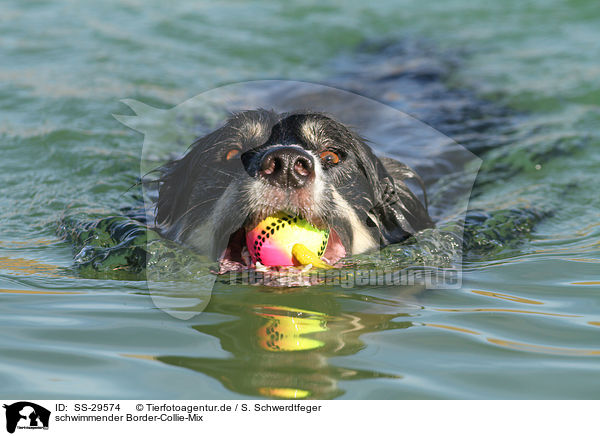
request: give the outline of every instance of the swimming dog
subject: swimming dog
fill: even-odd
[[[345,256],[364,252],[402,241],[419,231],[434,225],[427,211],[425,188],[418,174],[406,165],[390,158],[378,158],[364,139],[343,124],[325,114],[305,112],[279,114],[268,110],[259,109],[236,113],[220,128],[196,140],[184,156],[165,165],[162,169],[156,206],[156,225],[162,234],[220,262],[220,272],[254,267],[247,250],[245,233],[266,217],[281,211],[301,216],[318,228],[329,229],[329,241],[321,259],[332,265]],[[422,187],[424,199],[423,204],[405,182],[412,178]]]

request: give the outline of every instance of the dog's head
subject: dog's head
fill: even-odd
[[[419,176],[397,161],[393,177],[361,138],[344,125],[323,114],[313,113],[278,114],[264,110],[241,112],[230,118],[224,126],[195,142],[184,157],[167,165],[161,178],[157,206],[157,223],[161,231],[168,237],[182,242],[221,261],[225,269],[247,267],[250,261],[245,246],[245,232],[266,217],[280,211],[286,211],[303,217],[317,227],[330,229],[329,243],[323,257],[332,264],[348,254],[355,254],[403,240],[420,230],[433,225],[425,208],[401,179]]]

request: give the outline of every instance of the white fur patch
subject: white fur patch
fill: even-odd
[[[265,134],[266,126],[262,123],[258,121],[254,120],[249,120],[243,124],[239,129],[243,133],[245,137],[250,139],[255,138],[259,138]]]
[[[319,133],[320,127],[320,122],[313,120],[307,120],[303,122],[301,129],[301,133],[305,140],[313,144],[320,144],[323,138]]]
[[[341,196],[337,190],[333,190],[333,199],[337,208],[337,212],[350,222],[353,234],[353,238],[351,250],[351,254],[358,254],[378,247],[377,243],[371,234],[368,228],[358,217],[353,207]]]
[[[312,184],[313,192],[313,200],[317,206],[317,209],[319,209],[322,202],[322,196],[325,189],[325,185],[324,174],[319,156],[316,156],[312,151],[304,150],[313,157],[314,164],[314,168],[315,176]]]

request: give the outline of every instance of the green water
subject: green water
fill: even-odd
[[[595,1],[510,1],[477,5],[461,0],[421,4],[407,1],[282,3],[228,1],[216,3],[139,1],[65,2],[4,1],[0,7],[0,362],[1,397],[12,398],[209,398],[272,397],[349,398],[600,398],[600,118],[600,12]],[[486,136],[495,146],[486,151],[470,207],[487,211],[531,207],[548,214],[518,241],[467,256],[462,289],[419,291],[407,287],[301,288],[287,294],[217,282],[205,312],[187,321],[173,318],[155,307],[144,280],[134,274],[115,278],[85,274],[74,267],[73,245],[56,234],[63,215],[90,218],[122,214],[120,208],[132,206],[142,150],[143,136],[115,120],[111,114],[128,112],[118,100],[130,97],[164,109],[224,83],[257,79],[327,80],[338,73],[337,59],[349,70],[361,42],[380,40],[426,40],[438,54],[461,53],[446,83],[510,109],[512,116]],[[469,123],[454,139],[469,142]]]

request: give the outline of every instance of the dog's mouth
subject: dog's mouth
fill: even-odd
[[[257,264],[250,254],[247,244],[247,240],[246,235],[249,230],[249,226],[243,226],[231,234],[227,246],[219,258],[219,274],[222,274],[233,271],[239,271],[256,268]],[[329,226],[329,236],[326,247],[322,255],[320,256],[320,260],[331,266],[335,266],[342,258],[346,256],[347,251],[338,233]],[[273,265],[267,269],[276,270],[282,268],[282,266]]]

